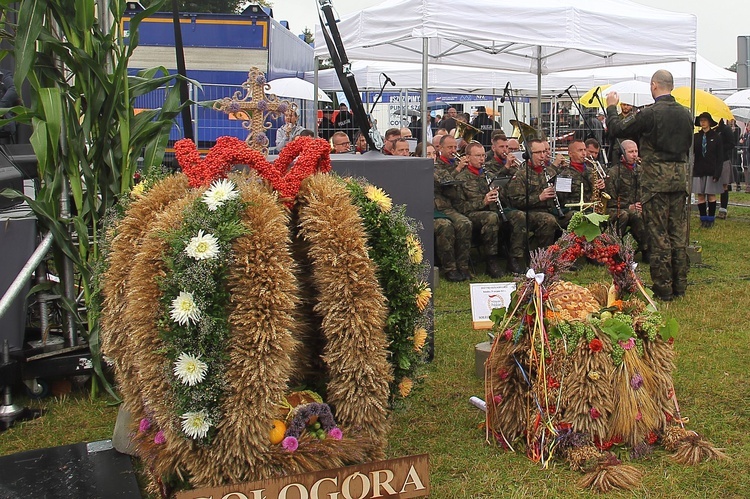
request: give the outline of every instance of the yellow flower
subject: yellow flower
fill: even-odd
[[[427,338],[427,332],[425,328],[420,327],[415,330],[414,335],[414,350],[418,352],[422,349],[424,345]]]
[[[392,207],[392,201],[388,195],[380,188],[370,185],[365,188],[365,193],[366,197],[372,201],[377,204],[381,211],[385,212],[389,212]]]
[[[432,293],[429,287],[424,282],[420,284],[420,289],[417,294],[416,299],[416,304],[420,311],[424,311],[428,304],[432,296]]]
[[[410,379],[405,377],[399,384],[398,388],[400,393],[403,398],[406,398],[410,393],[413,387],[413,383]]]
[[[421,263],[423,258],[423,252],[421,244],[417,237],[412,234],[408,234],[406,238],[407,248],[408,253],[410,261],[415,264]]]
[[[143,196],[145,188],[145,184],[142,182],[140,183],[135,185],[131,191],[130,195],[134,198],[139,198]]]

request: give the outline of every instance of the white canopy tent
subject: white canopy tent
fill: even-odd
[[[519,71],[536,75],[538,103],[541,99],[541,76],[553,72],[586,68],[686,60],[694,63],[697,53],[697,20],[694,15],[669,12],[648,7],[625,0],[565,0],[535,0],[530,3],[508,3],[500,6],[496,0],[474,0],[465,3],[460,0],[386,0],[381,4],[344,17],[337,24],[349,60],[375,60],[422,63],[422,101],[427,102],[429,64],[435,63]],[[320,26],[316,26],[315,56],[326,59],[328,53]],[[427,109],[424,105],[422,120],[427,122]],[[634,29],[649,36],[634,36]]]
[[[428,85],[429,91],[471,94],[492,94],[495,89],[502,89],[508,81],[512,81],[515,89],[536,90],[537,78],[529,73],[443,65],[430,65],[427,70]],[[384,82],[383,73],[387,74],[396,84],[397,88],[417,89],[422,87],[422,65],[417,63],[408,63],[373,61],[356,61],[351,64],[351,71],[354,75],[360,90],[379,90]],[[334,68],[318,72],[318,87],[328,91],[341,91],[341,86]],[[314,72],[306,72],[305,77],[306,81],[314,82]]]
[[[514,89],[523,93],[537,92],[537,77],[529,73],[433,64],[428,67],[428,90],[435,91],[474,94],[492,94],[493,90],[502,89],[509,80]],[[581,93],[597,85],[610,84],[626,80],[649,82],[656,69],[666,69],[673,74],[676,86],[690,86],[691,63],[685,61],[662,64],[646,64],[567,71],[545,75],[542,81],[542,92],[547,93],[557,93],[572,85],[576,85]],[[356,61],[351,64],[351,71],[355,76],[359,90],[378,90],[383,84],[382,72],[386,74],[397,83],[397,88],[421,88],[422,64],[375,61]],[[696,65],[696,88],[707,90],[714,88],[728,88],[736,86],[736,73],[723,69],[698,54]],[[327,69],[318,72],[318,87],[328,91],[340,91],[341,87],[334,69]],[[305,79],[313,83],[314,71],[305,73]]]

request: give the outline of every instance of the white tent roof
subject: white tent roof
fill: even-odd
[[[510,81],[513,89],[525,93],[535,92],[537,88],[537,77],[529,73],[440,65],[428,65],[428,87],[430,91],[491,95],[494,88],[499,95],[506,82]],[[581,93],[597,85],[610,84],[626,80],[636,80],[648,82],[656,69],[666,69],[673,74],[676,86],[690,86],[691,63],[683,61],[663,64],[647,64],[560,72],[545,76],[542,81],[542,91],[546,93],[557,93],[574,84]],[[351,68],[360,90],[379,90],[384,81],[382,73],[386,74],[397,83],[398,88],[421,88],[422,64],[373,61],[357,61],[352,63]],[[696,87],[705,90],[713,88],[732,88],[736,86],[736,73],[721,68],[699,55],[696,64]],[[321,89],[332,91],[342,89],[334,69],[319,71],[318,84]],[[307,72],[304,79],[313,82],[314,72]]]
[[[574,84],[584,91],[597,85],[609,84],[631,79],[648,82],[655,71],[659,69],[665,69],[673,74],[675,87],[684,86],[690,86],[691,74],[691,64],[686,61],[668,63],[652,64],[579,70],[559,72],[551,75],[551,81],[547,82],[543,81],[543,88],[554,90]],[[737,75],[712,63],[698,54],[696,64],[696,88],[706,90],[720,88],[732,88],[737,86]]]
[[[573,69],[683,60],[694,61],[697,53],[697,16],[660,10],[623,0],[544,0],[500,4],[495,0],[474,0],[464,3],[459,0],[386,0],[381,4],[341,18],[338,27],[347,55],[352,60],[380,60],[410,62],[422,62],[423,38],[429,38],[428,61],[434,63],[501,69],[544,74]],[[316,24],[315,55],[322,58],[329,57],[320,26]]]
[[[428,70],[428,87],[430,91],[469,94],[492,94],[494,89],[501,91],[507,82],[511,81],[514,89],[523,90],[537,89],[537,77],[529,73],[471,68],[458,66],[438,65],[429,65]],[[378,61],[356,61],[351,64],[351,71],[354,75],[359,90],[379,90],[385,81],[382,73],[387,74],[396,84],[398,88],[416,89],[422,87],[422,65],[415,63],[383,62]],[[342,90],[335,69],[319,70],[318,85],[321,89],[332,91]],[[314,72],[306,72],[305,80],[312,82],[314,78]]]

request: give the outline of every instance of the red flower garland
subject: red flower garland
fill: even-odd
[[[175,156],[182,170],[188,177],[190,187],[206,185],[219,178],[225,178],[233,165],[245,164],[257,171],[261,177],[267,179],[289,206],[297,196],[302,180],[317,172],[327,173],[331,168],[329,143],[323,139],[308,137],[300,137],[285,146],[274,163],[269,163],[261,153],[252,149],[245,143],[234,137],[224,136],[218,138],[215,144],[202,160],[194,143],[189,139],[181,139],[175,143]]]

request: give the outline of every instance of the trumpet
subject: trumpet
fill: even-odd
[[[556,191],[553,199],[557,213],[558,218],[564,218],[564,213],[558,197]],[[547,184],[548,186],[553,187],[555,186],[554,178],[556,176],[550,176],[546,168],[543,169],[543,170]]]
[[[498,194],[496,201],[499,214],[503,222],[508,222],[508,220]],[[492,190],[491,183],[492,185],[493,180],[486,172],[485,174],[485,179],[490,190]],[[495,188],[498,190],[499,192],[499,188]]]

